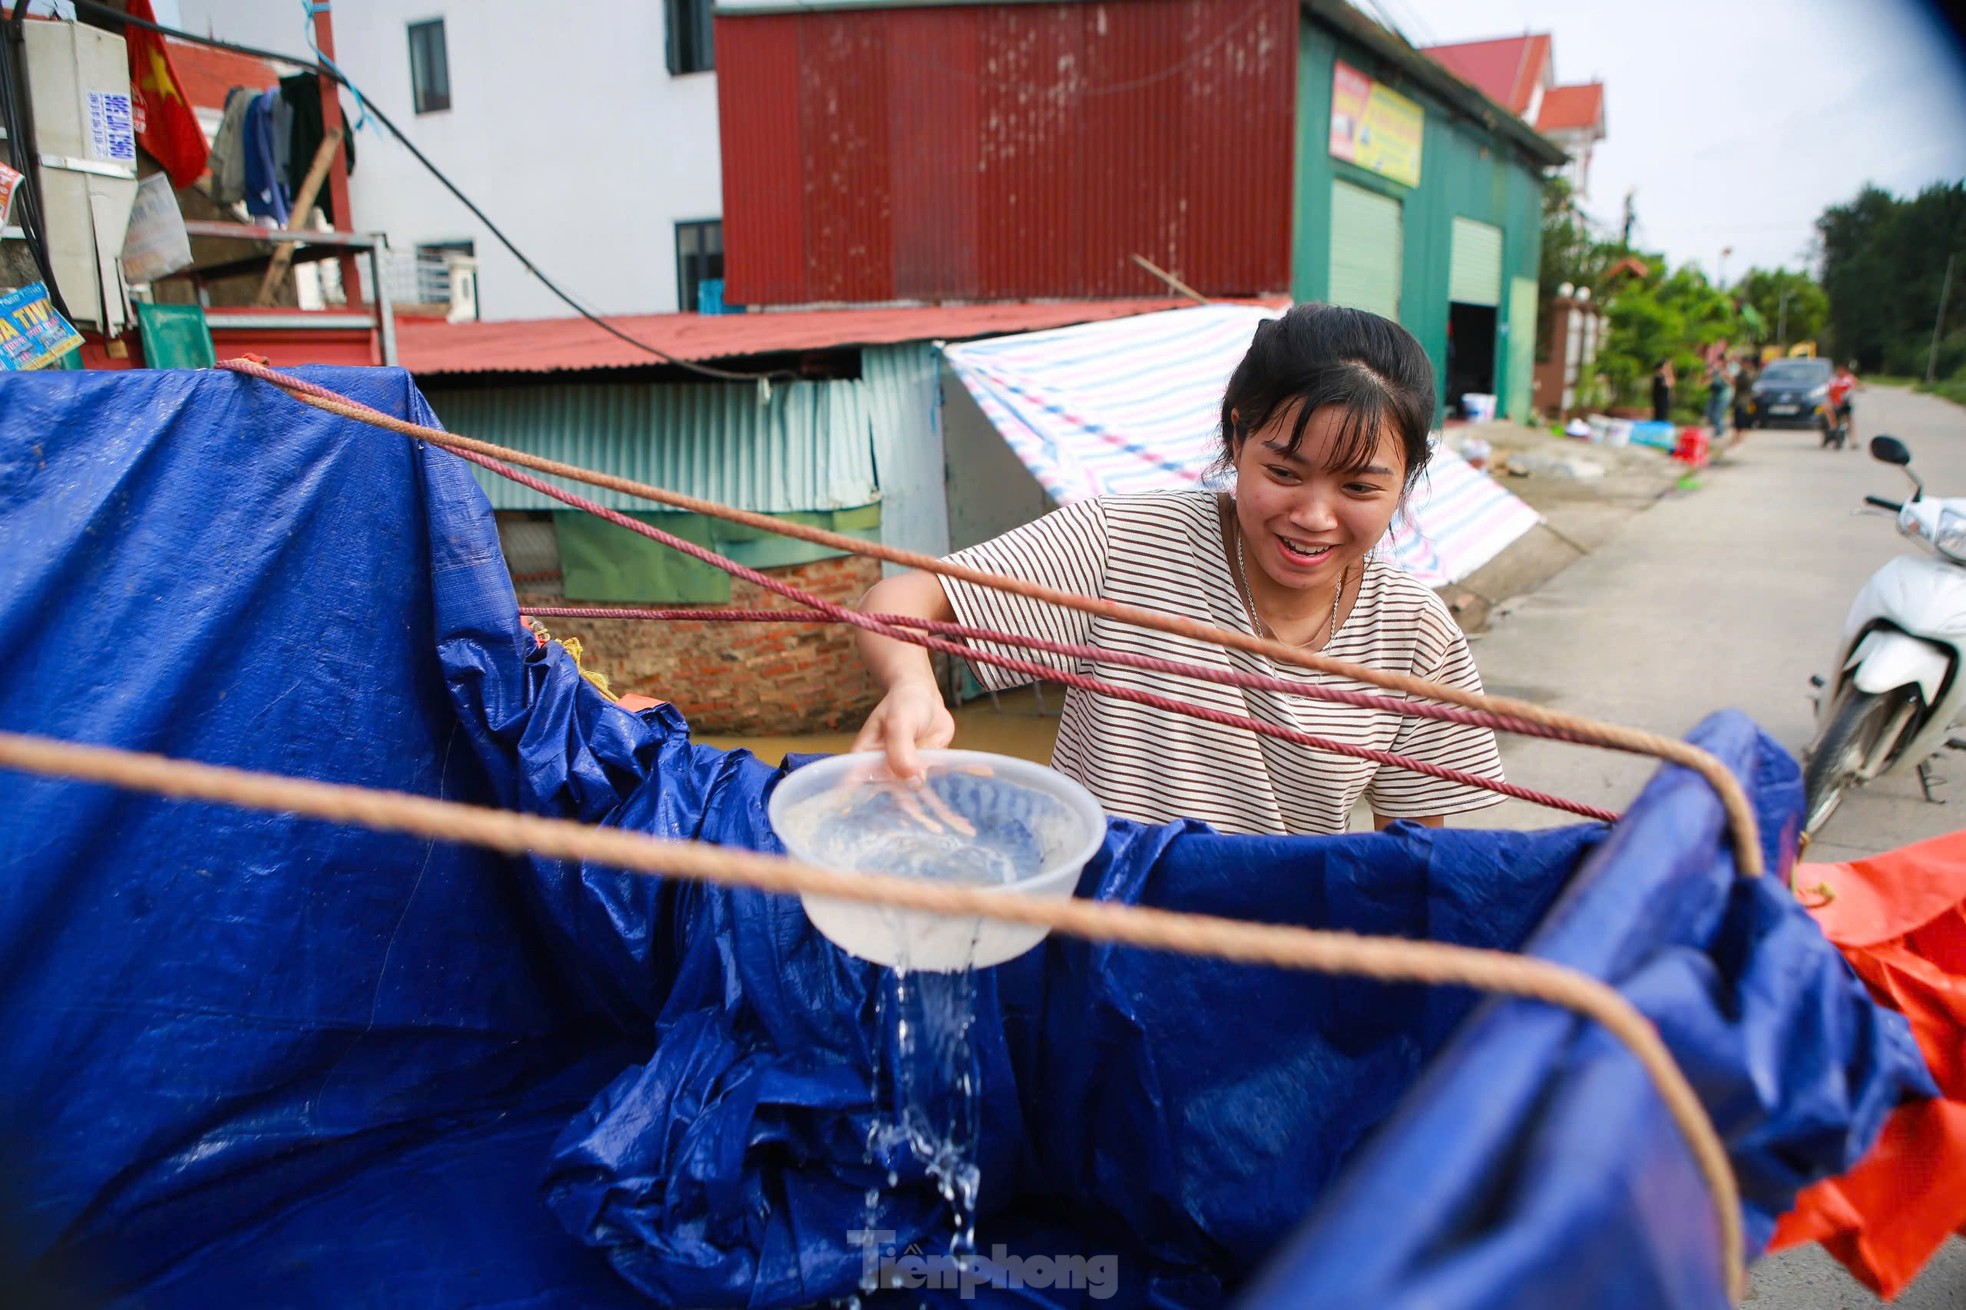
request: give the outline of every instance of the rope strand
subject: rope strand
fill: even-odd
[[[1405,675],[1358,665],[1231,630],[993,574],[934,557],[778,519],[647,484],[589,470],[402,420],[352,401],[318,385],[246,360],[227,360],[218,367],[269,382],[305,404],[460,453],[469,452],[571,480],[853,554],[857,554],[1136,626],[1268,656],[1274,661],[1338,675],[1411,696],[1496,714],[1545,731],[1538,734],[1654,757],[1694,770],[1712,786],[1726,812],[1737,871],[1747,877],[1765,873],[1758,822],[1741,784],[1715,756],[1691,744],[1657,734],[1563,713],[1515,699],[1468,692]]]
[[[1082,899],[1044,900],[959,884],[830,871],[765,854],[466,805],[411,794],[274,775],[156,755],[0,731],[0,768],[254,810],[285,813],[521,855],[590,862],[638,874],[666,876],[781,894],[810,894],[942,915],[986,918],[1038,926],[1086,940],[1293,970],[1359,976],[1381,981],[1460,986],[1549,1003],[1594,1020],[1627,1046],[1648,1075],[1684,1138],[1715,1203],[1727,1289],[1735,1300],[1745,1292],[1745,1246],[1737,1185],[1719,1133],[1651,1022],[1610,985],[1562,965],[1500,951],[1257,923]]]
[[[473,451],[456,451],[460,457],[623,528],[670,547],[771,592],[800,602],[835,621],[944,654],[999,666],[1031,678],[1045,678],[1081,690],[1275,738],[1326,752],[1359,758],[1613,823],[1617,813],[1539,792],[1500,780],[1391,752],[1334,740],[1247,716],[1196,705],[923,634],[838,605],[674,535],[513,469]],[[992,640],[1004,640],[1004,634],[990,634]]]

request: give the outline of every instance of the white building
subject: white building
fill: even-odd
[[[711,70],[710,0],[580,0],[548,5],[511,0],[336,0],[332,10],[337,64],[541,269],[590,309],[609,315],[696,309],[695,283],[721,276],[721,189],[715,75]],[[350,181],[353,229],[386,233],[392,247],[391,292],[402,301],[430,301],[449,293],[446,265],[454,253],[475,259],[479,318],[499,320],[557,317],[571,313],[384,129],[373,123],[356,136],[356,167]],[[302,5],[271,0],[179,0],[183,29],[312,60]],[[343,92],[344,113],[359,118],[352,97]]]

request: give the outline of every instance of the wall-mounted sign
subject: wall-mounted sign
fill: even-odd
[[[82,342],[80,335],[53,307],[44,284],[36,282],[0,297],[0,370],[29,370],[49,367]]]
[[[1395,92],[1341,61],[1335,63],[1330,121],[1329,154],[1408,186],[1419,185],[1425,112],[1418,103]]]
[[[23,175],[4,164],[0,164],[0,226],[5,225],[8,219],[12,200],[16,187],[23,179]]]

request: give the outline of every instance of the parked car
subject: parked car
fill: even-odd
[[[1753,426],[1812,426],[1816,421],[1818,408],[1825,400],[1834,369],[1828,360],[1812,358],[1792,358],[1772,361],[1766,365],[1754,384],[1750,411]]]

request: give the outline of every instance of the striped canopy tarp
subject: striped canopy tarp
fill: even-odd
[[[1051,498],[1061,504],[1106,494],[1204,486],[1218,454],[1219,407],[1226,382],[1250,342],[1255,325],[1276,312],[1247,305],[1210,305],[949,346],[946,358],[985,414]],[[1427,473],[1416,486],[1386,543],[1399,563],[1432,587],[1468,576],[1541,520],[1533,510],[1437,441]]]

